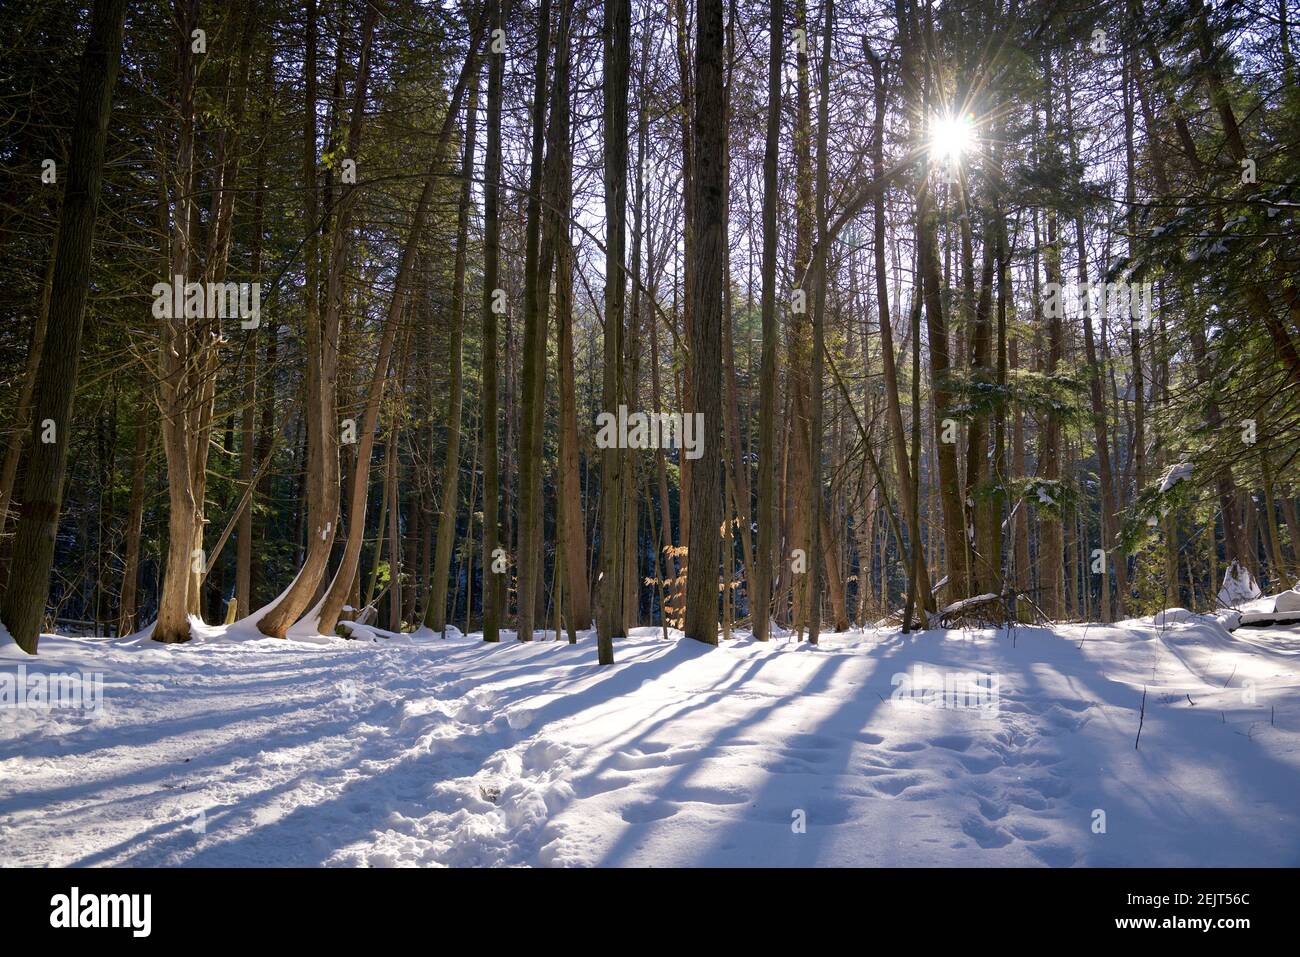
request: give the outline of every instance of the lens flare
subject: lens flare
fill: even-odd
[[[930,150],[933,157],[939,160],[957,162],[973,148],[975,138],[973,127],[969,115],[939,116],[932,119],[930,127]]]

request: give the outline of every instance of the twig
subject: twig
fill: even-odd
[[[1137,750],[1144,721],[1145,711],[1145,702],[1147,694],[1147,689],[1144,684],[1144,691],[1141,705],[1140,720],[1139,727],[1135,741],[1135,750]]]

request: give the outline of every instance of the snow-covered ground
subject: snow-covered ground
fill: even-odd
[[[1298,865],[1300,852],[1300,627],[1224,630],[1214,619],[1180,614],[1116,625],[900,634],[897,630],[825,635],[820,646],[740,639],[712,648],[646,628],[617,643],[614,667],[596,666],[594,641],[483,644],[477,637],[419,635],[380,641],[276,640],[218,628],[186,646],[160,646],[147,639],[43,638],[37,659],[8,644],[0,649],[0,676],[103,672],[101,711],[25,708],[0,710],[0,863],[7,865]]]

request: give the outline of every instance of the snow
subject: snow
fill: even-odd
[[[1164,476],[1160,488],[1160,493],[1167,493],[1182,481],[1190,480],[1192,475],[1193,467],[1191,463],[1183,462],[1170,467]]]
[[[1300,612],[1300,589],[1293,589],[1279,593],[1276,597],[1274,603],[1274,611],[1279,613],[1294,612]]]
[[[1187,609],[1179,607],[1170,607],[1154,615],[1152,619],[1153,624],[1160,627],[1164,627],[1174,624],[1184,624],[1195,620],[1196,616]]]
[[[615,643],[616,665],[597,667],[593,640],[486,643],[450,628],[445,640],[426,629],[402,636],[360,626],[370,640],[266,638],[247,625],[197,627],[194,642],[166,647],[148,640],[44,636],[38,658],[0,645],[0,674],[102,672],[104,700],[100,717],[71,709],[0,711],[0,859],[8,865],[1050,865],[1295,865],[1300,863],[1300,627],[1226,630],[1214,618],[1171,609],[1163,617],[1103,625],[900,633],[896,628],[824,635],[820,646],[742,638],[712,648],[646,627]],[[1147,697],[1140,749],[1134,747],[1144,689]]]
[[[1262,592],[1249,570],[1242,566],[1234,559],[1226,569],[1221,589],[1218,595],[1218,602],[1225,607],[1237,608],[1241,610],[1255,610],[1241,608],[1245,604],[1261,597]]]
[[[994,593],[987,593],[958,600],[948,605],[938,613],[938,617],[951,616],[956,616],[972,608],[978,607],[998,599],[998,595]]]

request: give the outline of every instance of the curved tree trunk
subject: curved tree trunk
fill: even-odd
[[[309,423],[306,488],[309,532],[303,565],[290,587],[258,622],[260,632],[281,639],[315,598],[326,573],[336,534],[341,491],[339,472],[339,425],[336,413],[336,387],[343,292],[351,220],[358,185],[343,182],[330,244],[324,313],[321,317],[317,299],[319,260],[317,249],[318,222],[315,179],[316,147],[315,0],[309,6],[307,94],[303,173],[306,184],[306,297],[307,401],[303,407]],[[376,6],[367,5],[347,142],[347,156],[355,161],[360,150],[369,77],[370,51],[377,15]]]
[[[418,251],[435,189],[442,170],[442,160],[472,72],[477,67],[478,49],[486,24],[486,18],[481,18],[471,37],[469,49],[432,152],[430,163],[411,223],[384,324],[378,353],[365,404],[349,498],[349,525],[340,563],[324,597],[308,618],[315,617],[314,627],[322,634],[333,634],[357,573],[365,525],[366,499],[376,428],[395,339],[410,294]]]

